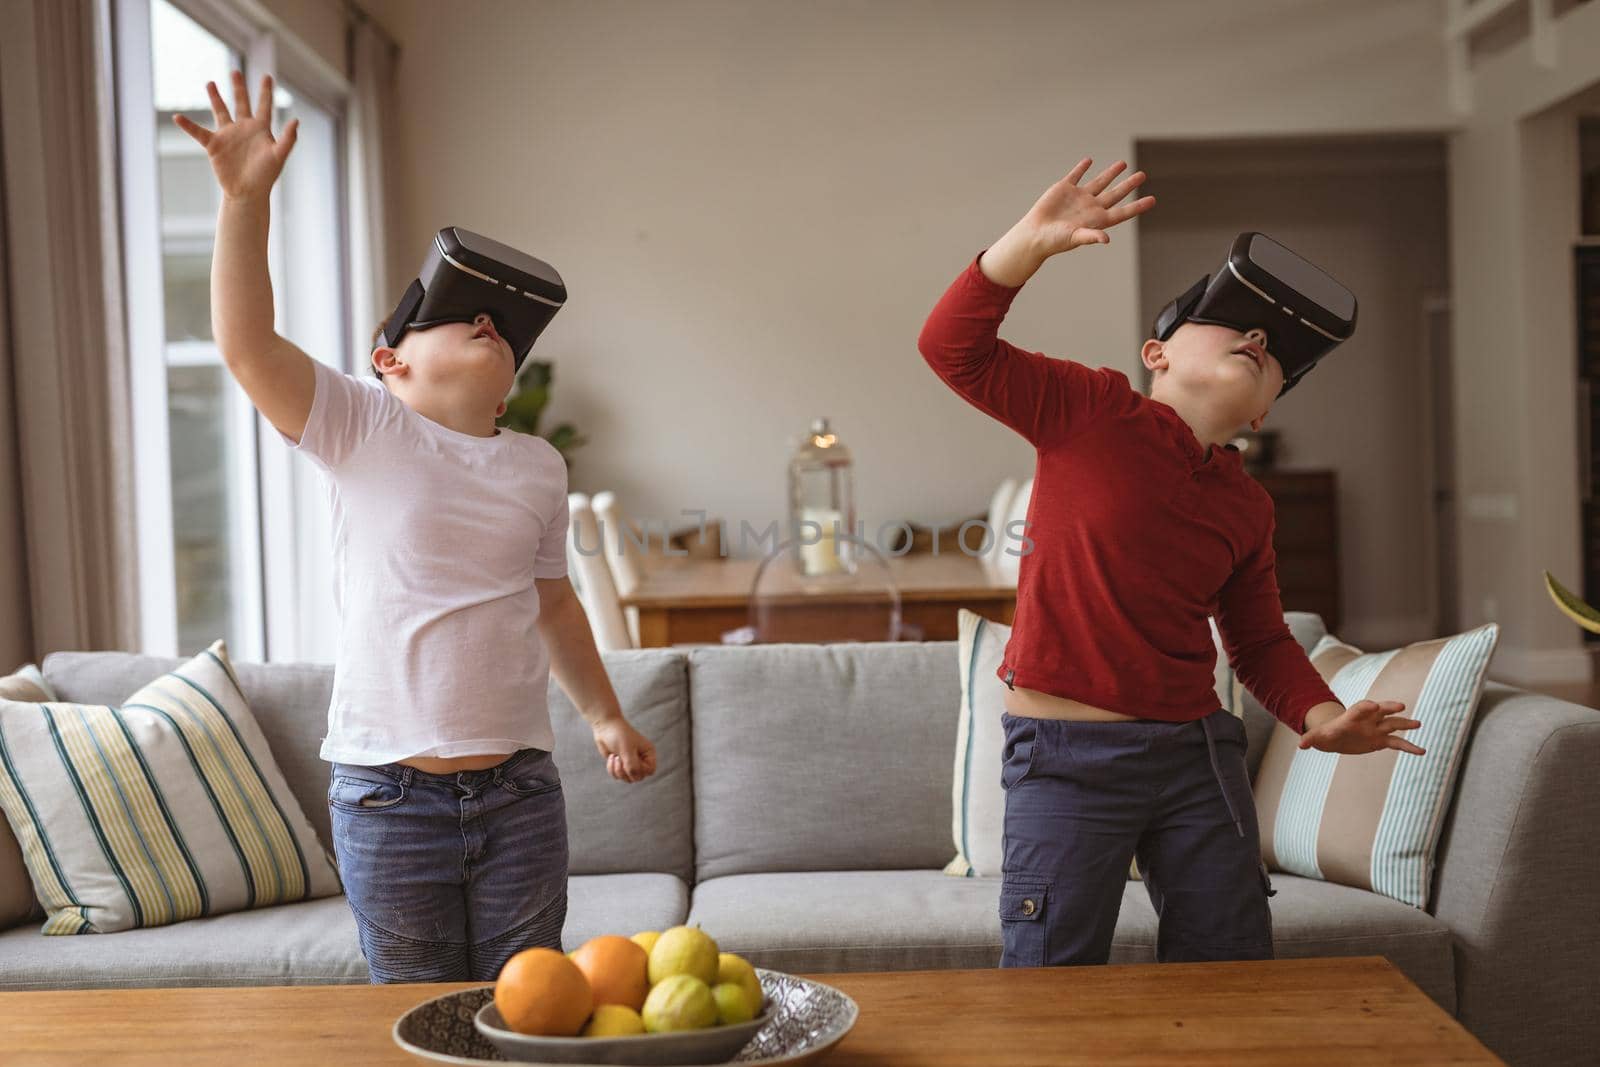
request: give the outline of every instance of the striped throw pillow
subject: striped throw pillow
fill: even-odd
[[[40,910],[19,846],[7,820],[0,816],[0,930],[8,929],[37,916]],[[27,664],[0,680],[0,700],[47,701],[56,699],[53,690],[35,665]]]
[[[1254,783],[1264,857],[1271,869],[1369,890],[1420,908],[1427,907],[1436,847],[1498,632],[1493,623],[1454,636],[1369,655],[1329,635],[1313,648],[1311,660],[1340,701],[1348,706],[1362,699],[1402,701],[1422,727],[1402,735],[1427,751],[1418,757],[1391,749],[1360,755],[1339,755],[1298,747],[1299,736],[1280,723],[1272,734]]]
[[[337,894],[341,888],[334,866],[279,772],[234,676],[222,639],[207,650],[131,695],[120,707],[0,700],[0,806],[17,836],[35,890],[46,911],[44,934],[73,934],[116,931]]]
[[[996,674],[1012,629],[962,608],[958,613],[958,641],[960,701],[952,790],[952,833],[957,854],[944,869],[947,874],[964,877],[997,876],[1001,873],[1005,798],[1000,776],[1004,744],[1003,715],[1005,687]],[[1242,715],[1239,686],[1220,647],[1220,636],[1213,622],[1212,632],[1218,658],[1214,681],[1218,701],[1237,715]],[[1136,865],[1130,865],[1130,877],[1137,877]]]

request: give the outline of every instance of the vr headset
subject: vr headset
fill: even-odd
[[[450,322],[471,322],[479,312],[489,312],[497,332],[510,344],[518,371],[540,333],[564,304],[567,294],[562,278],[549,264],[495,241],[459,227],[447,227],[438,231],[417,278],[412,281],[384,326],[378,343],[393,348],[409,330],[419,330]]]
[[[1242,332],[1257,328],[1266,331],[1266,349],[1280,363],[1285,377],[1280,396],[1300,380],[1321,358],[1354,333],[1358,306],[1354,294],[1330,275],[1264,234],[1247,231],[1236,236],[1222,270],[1213,275],[1205,275],[1158,314],[1154,331],[1157,340],[1167,341],[1184,321],[1226,326]]]

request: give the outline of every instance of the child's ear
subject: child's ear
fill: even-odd
[[[400,361],[394,348],[384,346],[374,349],[372,356],[372,362],[385,377],[403,374],[408,369],[406,364]]]
[[[1260,432],[1267,416],[1268,412],[1263,412],[1262,414],[1251,420],[1250,425],[1252,431]]]
[[[495,417],[498,419],[506,413],[507,409],[507,404],[502,400],[498,405]]]
[[[1152,338],[1143,343],[1141,350],[1141,359],[1145,367],[1152,371],[1168,369],[1168,361],[1165,355],[1165,343]]]

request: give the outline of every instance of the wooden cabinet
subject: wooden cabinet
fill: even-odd
[[[1577,371],[1581,530],[1583,559],[1583,595],[1591,603],[1600,603],[1600,492],[1600,462],[1596,462],[1596,450],[1600,448],[1600,352],[1600,246],[1586,245],[1576,248],[1577,328]],[[1600,642],[1600,635],[1585,632],[1584,636],[1587,643]]]
[[[1277,579],[1285,611],[1311,611],[1321,615],[1330,633],[1337,634],[1342,624],[1336,476],[1333,470],[1272,470],[1252,473],[1274,499],[1276,518],[1274,548],[1277,559]]]

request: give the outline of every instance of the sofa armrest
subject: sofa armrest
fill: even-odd
[[[1600,1044],[1600,1014],[1595,1011],[1597,961],[1600,957],[1600,791],[1594,778],[1600,769],[1600,711],[1489,682],[1485,687],[1449,817],[1442,831],[1432,911],[1454,931],[1458,1017],[1463,1024],[1509,1063],[1553,1064],[1586,1062]]]

